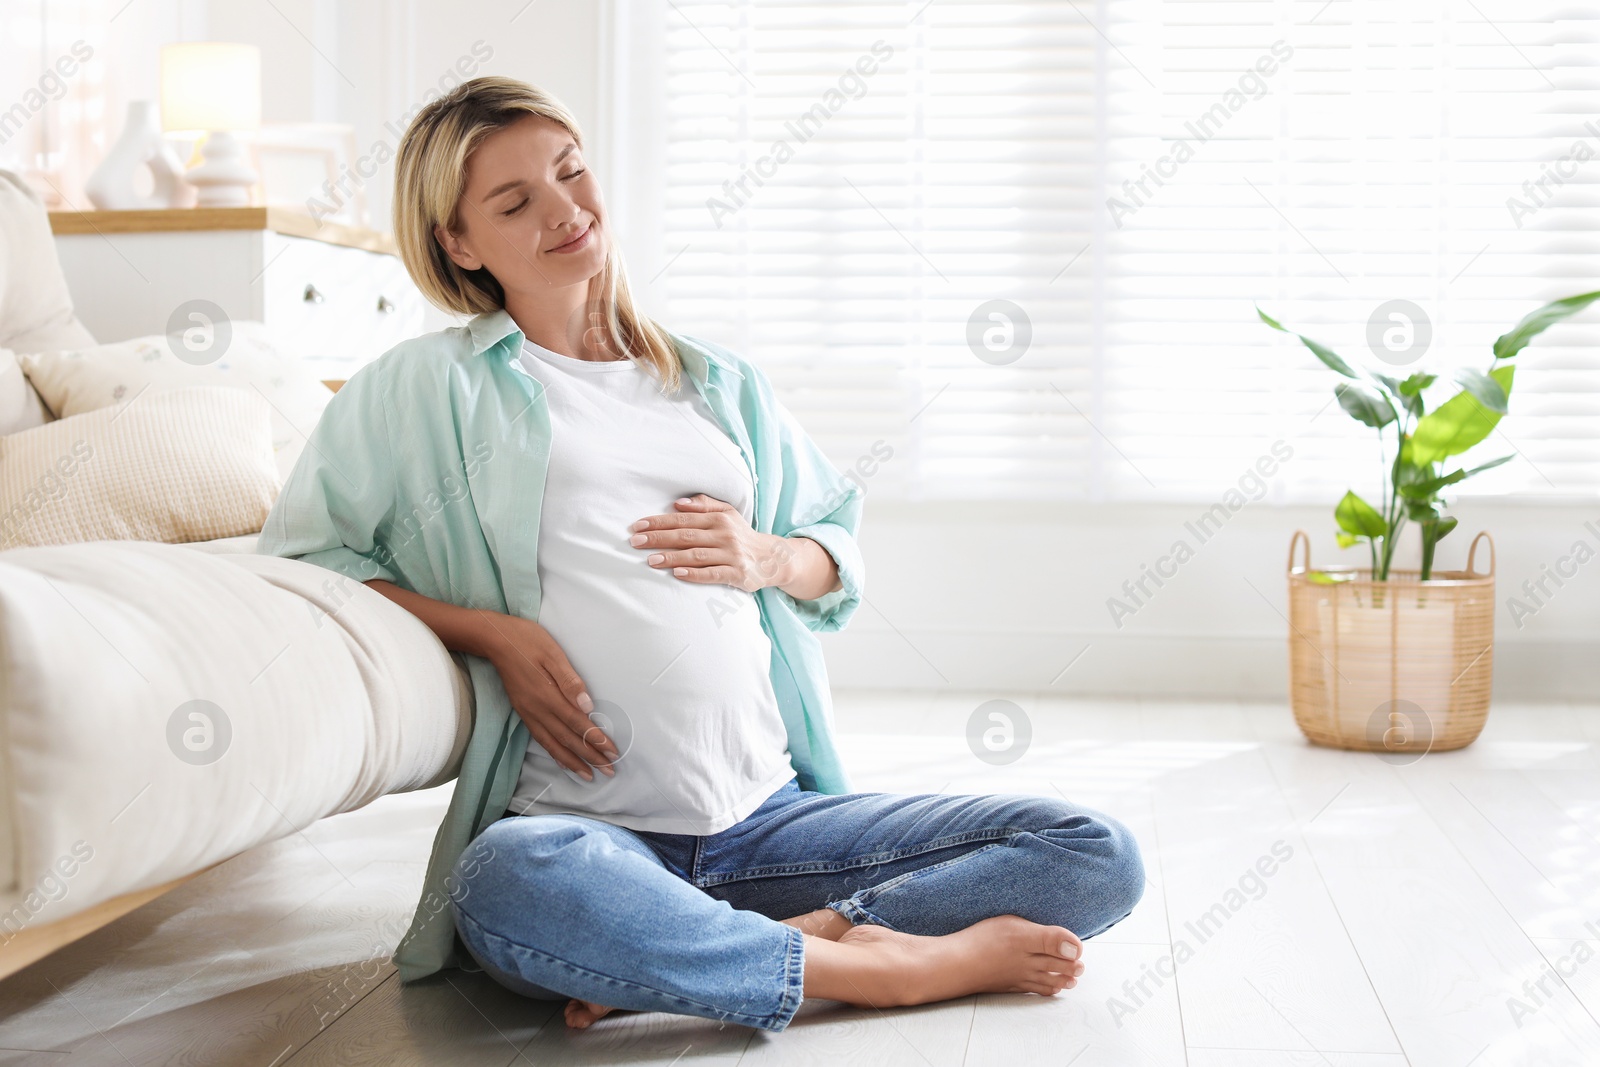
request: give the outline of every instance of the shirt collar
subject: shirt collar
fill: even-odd
[[[712,346],[668,330],[668,335],[674,342],[685,370],[704,384],[708,362],[716,365],[720,371],[742,378],[742,373],[732,358]],[[481,355],[495,347],[509,336],[516,334],[515,351],[520,349],[524,336],[510,315],[504,308],[475,315],[466,325],[473,342],[473,355]]]

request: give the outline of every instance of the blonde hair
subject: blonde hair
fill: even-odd
[[[423,294],[436,306],[459,315],[475,315],[504,308],[504,289],[486,268],[464,270],[449,257],[433,232],[437,224],[457,234],[468,158],[487,136],[531,114],[551,120],[568,130],[581,151],[583,138],[576,119],[564,105],[542,89],[505,76],[479,76],[464,83],[423,107],[407,128],[398,150],[392,220],[395,238],[406,269]],[[635,308],[618,245],[609,239],[604,268],[588,285],[584,335],[600,329],[599,345],[647,365],[671,392],[679,389],[682,365],[667,331]]]

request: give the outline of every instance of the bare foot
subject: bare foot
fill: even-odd
[[[934,937],[908,934],[872,924],[851,925],[835,938],[807,935],[804,995],[867,1007],[907,1006],[946,1000],[981,992],[1035,993],[1046,997],[1074,987],[1084,971],[1081,940],[1065,927],[1040,925],[1013,914],[989,918],[948,936]],[[565,1005],[565,1019],[570,1028],[585,1029],[615,1009],[574,998]]]
[[[615,1009],[611,1007],[584,1001],[575,998],[568,1001],[564,1009],[566,1023],[570,1028],[585,1029]]]
[[[1081,941],[1067,928],[1037,924],[1013,914],[985,919],[961,931],[941,937],[913,935],[870,924],[857,925],[842,934],[836,944],[808,938],[805,994],[862,1006],[884,1007],[929,1003],[981,992],[1029,992],[1047,996],[1074,987],[1084,970]]]
[[[823,908],[801,915],[782,920],[784,924],[794,926],[804,934],[836,941],[853,926],[852,922],[837,911],[829,908]]]

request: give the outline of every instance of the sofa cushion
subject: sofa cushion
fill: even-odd
[[[76,316],[59,260],[46,208],[32,188],[18,174],[0,168],[0,347],[19,352],[60,350],[94,344],[94,338]]]
[[[26,377],[14,353],[10,349],[0,348],[0,435],[11,434],[42,425],[53,417],[43,402],[41,397]]]

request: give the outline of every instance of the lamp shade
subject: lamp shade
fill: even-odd
[[[166,45],[161,48],[161,114],[163,130],[193,132],[254,130],[260,127],[260,52],[258,46],[236,43],[200,42]]]

